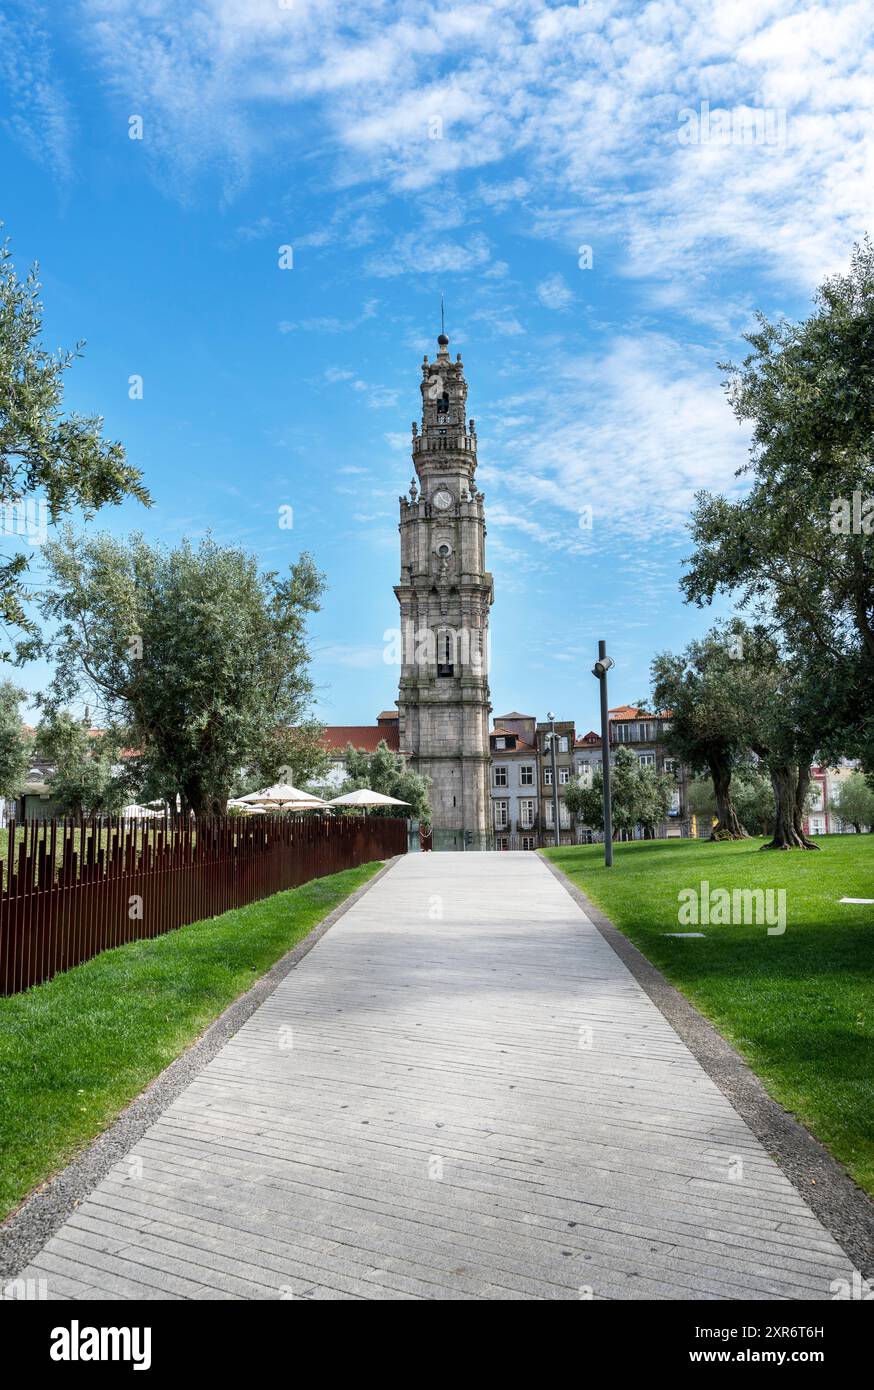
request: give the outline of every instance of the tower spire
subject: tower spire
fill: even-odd
[[[439,351],[438,360],[446,357],[449,340],[445,332],[445,304],[443,291],[441,291],[441,331],[438,337],[438,345]]]

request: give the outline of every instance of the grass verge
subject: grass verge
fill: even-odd
[[[108,951],[49,981],[0,1002],[0,1219],[9,1213],[33,1188],[64,1166],[80,1149],[102,1132],[146,1085],[200,1035],[213,1020],[342,901],[375,874],[382,864],[375,862],[312,881],[300,887],[156,938]]]
[[[874,1196],[874,906],[840,904],[840,897],[874,897],[874,836],[819,836],[820,853],[760,853],[761,839],[732,843],[680,840],[618,844],[612,870],[604,867],[602,845],[549,849],[546,854],[731,1042],[761,1078],[770,1094],[804,1123],[846,1167],[859,1184]],[[786,929],[784,935],[768,935],[764,925],[689,925],[678,922],[679,892],[704,882],[714,888],[786,889]],[[702,931],[703,938],[677,939],[665,933]]]

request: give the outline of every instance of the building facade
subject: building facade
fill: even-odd
[[[539,847],[540,816],[539,811],[538,759],[535,743],[536,717],[514,713],[496,717],[490,740],[491,762],[491,822],[497,849],[514,849],[533,850]]]
[[[810,836],[844,833],[855,833],[855,828],[851,823],[843,821],[832,808],[833,801],[839,796],[841,783],[859,770],[859,764],[853,760],[845,759],[837,766],[814,765],[811,769],[811,780],[807,810],[802,822],[804,833]],[[868,831],[872,828],[862,822],[861,830]]]
[[[415,472],[408,495],[400,500],[401,579],[395,589],[400,609],[401,665],[398,701],[400,750],[410,757],[416,771],[430,778],[435,848],[487,848],[491,835],[488,654],[489,609],[493,599],[492,575],[486,570],[484,497],[476,487],[477,445],[475,421],[466,417],[467,386],[460,354],[451,361],[446,334],[440,333],[436,361],[423,360],[421,385],[422,413],[421,428],[413,421],[412,455]]]

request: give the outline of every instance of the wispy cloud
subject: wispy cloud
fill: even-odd
[[[284,153],[331,163],[335,187],[370,186],[402,198],[421,198],[438,189],[448,214],[453,181],[472,170],[471,205],[495,215],[523,214],[521,230],[554,237],[571,256],[579,242],[619,241],[624,249],[615,266],[627,273],[683,281],[691,268],[757,261],[776,277],[805,287],[844,260],[847,242],[869,225],[874,211],[872,13],[863,0],[797,5],[797,0],[769,0],[758,6],[730,6],[711,0],[690,7],[673,0],[641,7],[636,0],[609,0],[577,7],[538,0],[451,0],[432,16],[403,0],[363,0],[351,10],[336,0],[299,0],[287,9],[271,0],[154,1],[134,11],[118,0],[84,0],[83,42],[102,69],[115,101],[144,114],[147,150],[182,190],[200,171],[219,169],[229,198],[259,165]],[[677,114],[704,101],[726,108],[755,106],[786,113],[788,139],[779,146],[681,145]],[[403,234],[368,260],[373,275],[485,271],[491,259],[485,234],[475,231],[426,240]],[[548,307],[565,306],[544,281]]]
[[[75,129],[71,108],[54,65],[44,11],[40,5],[10,0],[5,12],[0,12],[0,86],[6,90],[5,111],[0,117],[2,124],[34,160],[46,165],[62,186],[72,177],[72,146]]]
[[[540,302],[546,308],[559,311],[568,309],[574,301],[574,294],[561,274],[556,273],[547,277],[537,285],[537,295]]]
[[[491,498],[490,517],[497,499],[505,523],[548,545],[578,553],[623,535],[664,545],[684,534],[693,495],[702,487],[733,493],[739,485],[734,473],[747,458],[748,438],[737,426],[716,381],[709,354],[661,335],[651,333],[616,339],[606,357],[552,358],[529,390],[528,402],[536,412],[538,429],[510,432],[501,440],[500,467],[488,462],[480,471]],[[481,439],[482,458],[491,459],[488,436]],[[513,506],[505,509],[504,496],[513,497]],[[518,498],[525,498],[528,508],[518,507]]]

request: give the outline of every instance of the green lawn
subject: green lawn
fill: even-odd
[[[759,852],[763,840],[717,844],[692,839],[616,844],[613,869],[603,868],[603,845],[548,849],[547,854],[742,1053],[774,1097],[806,1124],[869,1192],[874,1193],[874,906],[840,905],[841,896],[874,898],[874,836],[819,837],[820,852]],[[697,889],[703,879],[713,888],[783,888],[786,892],[786,929],[784,935],[768,935],[764,925],[686,925],[678,922],[678,892],[685,888]],[[704,931],[703,939],[674,939],[665,932]]]
[[[223,1010],[345,898],[382,867],[376,862],[309,882],[303,886],[151,940],[136,942],[105,953],[43,984],[0,1002],[0,1217],[5,1216],[33,1188],[56,1171],[106,1127],[149,1082],[202,1033]]]

